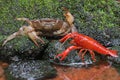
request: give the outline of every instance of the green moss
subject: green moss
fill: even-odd
[[[84,32],[84,29],[89,28],[93,29],[91,30],[97,29],[104,30],[105,28],[114,27],[120,27],[120,7],[119,3],[114,0],[108,0],[110,1],[104,0],[67,0],[6,0],[0,0],[0,41],[3,41],[6,37],[14,32],[15,32],[25,23],[21,21],[16,21],[15,18],[22,17],[24,17],[32,19],[48,18],[48,17],[52,18],[56,18],[63,19],[64,17],[63,18],[61,7],[64,6],[68,8],[69,8],[70,12],[74,15],[75,19],[75,26],[77,26],[79,30],[79,32]]]

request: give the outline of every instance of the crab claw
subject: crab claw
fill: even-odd
[[[72,14],[71,14],[67,8],[63,7],[61,8],[66,12],[63,14],[66,18],[67,23],[68,22],[70,26],[73,24],[74,20],[74,18]]]
[[[63,7],[62,6],[62,10],[64,10],[64,15],[63,13],[64,17],[65,15],[66,21],[70,26],[71,28],[71,32],[78,32],[78,31],[74,25],[73,23],[74,21],[74,17],[67,8]]]

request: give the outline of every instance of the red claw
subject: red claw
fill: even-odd
[[[61,39],[59,41],[63,43],[64,42],[68,40],[68,39],[72,37],[71,33],[68,34]]]
[[[80,47],[74,46],[70,46],[70,47],[65,50],[65,51],[60,54],[59,53],[56,57],[58,58],[59,56],[61,58],[60,61],[64,60],[71,50],[80,49]]]
[[[55,57],[61,60],[59,61],[63,61],[65,59],[67,55],[66,55],[63,53],[59,54]]]

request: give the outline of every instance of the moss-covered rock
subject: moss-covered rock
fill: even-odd
[[[31,59],[42,59],[42,56],[45,54],[43,53],[46,47],[47,47],[48,42],[45,38],[44,41],[47,43],[43,44],[39,43],[39,47],[36,46],[33,42],[28,39],[29,38],[24,36],[22,37],[16,38],[7,43],[5,46],[0,47],[0,56],[1,54],[0,59],[3,60],[9,60],[9,61],[13,60],[13,59],[15,56],[19,58],[17,59],[26,59],[24,60]]]

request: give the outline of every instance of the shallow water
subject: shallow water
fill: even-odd
[[[118,71],[112,66],[111,66],[106,62],[102,62],[94,66],[91,66],[87,68],[83,67],[85,68],[79,68],[71,67],[57,66],[56,65],[54,66],[57,70],[58,77],[57,75],[57,77],[52,79],[47,79],[50,80],[120,80],[120,73],[118,73]]]

